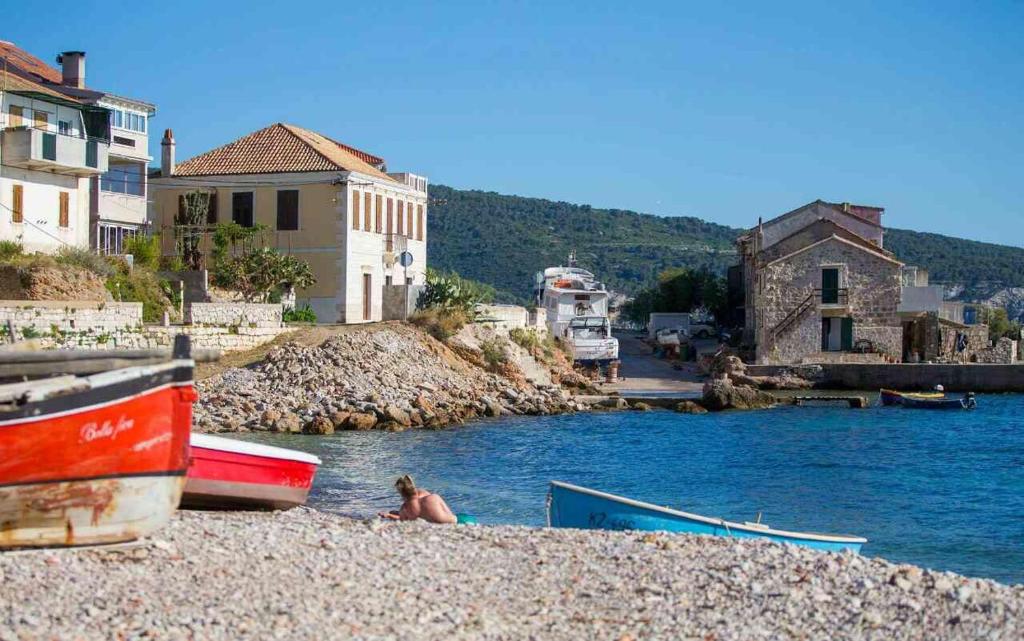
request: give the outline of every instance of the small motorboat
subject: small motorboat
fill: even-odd
[[[287,509],[305,504],[321,459],[313,455],[294,450],[203,434],[191,435],[190,460],[181,507],[197,509]]]
[[[19,547],[90,545],[125,542],[143,537],[167,523],[179,504],[187,466],[193,402],[198,398],[192,382],[194,366],[187,337],[180,337],[166,362],[110,370],[82,377],[68,375],[0,385],[0,548]],[[4,367],[23,366],[27,369],[60,371],[66,362],[47,353],[4,355]]]
[[[906,396],[924,399],[944,399],[946,395],[942,392],[902,392],[886,389],[880,389],[880,400],[882,405],[887,406],[896,406],[901,404],[902,398]]]
[[[588,529],[656,531],[699,534],[740,538],[761,538],[823,550],[836,552],[848,550],[858,553],[867,539],[855,536],[795,532],[773,529],[759,522],[740,523],[683,512],[553,480],[549,489],[547,515],[549,527]]]

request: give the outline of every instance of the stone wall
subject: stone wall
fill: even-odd
[[[969,362],[976,360],[975,356],[980,352],[987,350],[991,347],[988,324],[980,324],[963,327],[952,326],[939,322],[940,345],[939,358],[950,361],[959,360]],[[956,349],[956,336],[961,333],[967,335],[967,347],[964,353],[957,354]],[[994,361],[998,362],[1012,362],[1010,361]]]
[[[818,366],[820,374],[816,379],[816,386],[825,389],[877,390],[881,388],[908,390],[931,390],[938,384],[942,384],[948,392],[965,392],[969,391],[991,393],[1024,392],[1024,364],[861,364],[846,363],[842,364],[823,364]],[[778,376],[786,367],[774,365],[750,365],[746,371],[750,376]]]
[[[484,324],[502,332],[506,333],[512,329],[532,327],[530,312],[525,307],[513,305],[488,305],[480,304],[476,306],[477,318],[477,323]]]
[[[758,359],[762,362],[797,363],[821,350],[823,311],[835,316],[849,316],[853,318],[853,340],[869,339],[877,350],[893,358],[900,358],[902,351],[902,327],[897,311],[900,293],[901,264],[873,252],[834,238],[807,250],[766,265],[762,273],[763,289],[758,298],[760,303],[760,323],[764,338],[758,348]],[[838,267],[840,274],[840,287],[847,290],[846,307],[822,305],[814,292],[821,287],[822,268]],[[770,332],[809,297],[813,297],[813,304],[795,323],[782,332],[773,344]]]
[[[7,301],[0,301],[0,332],[8,339],[8,321],[13,328],[16,340],[39,338],[45,335],[57,335],[75,339],[90,344],[107,341],[112,335],[128,330],[136,330],[142,327],[142,303],[63,301]]]
[[[976,352],[973,357],[974,362],[992,364],[1011,364],[1017,362],[1018,342],[1005,337],[1000,337],[993,346]]]
[[[199,325],[234,327],[267,328],[279,328],[282,323],[282,306],[278,304],[230,303],[203,303],[195,302],[187,307],[185,321],[190,324]]]

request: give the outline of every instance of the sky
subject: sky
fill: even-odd
[[[150,151],[159,158],[159,134],[173,128],[181,161],[274,122],[298,124],[386,158],[390,170],[424,174],[434,183],[667,215],[687,215],[742,228],[817,199],[884,206],[884,224],[1024,247],[1024,2],[875,2],[812,3],[616,2],[477,2],[446,3],[230,2],[102,3],[49,1],[44,29],[36,11],[6,12],[0,35],[49,62],[61,50],[86,50],[88,86],[157,103]]]

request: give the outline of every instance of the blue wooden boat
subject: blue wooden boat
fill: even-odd
[[[973,394],[969,393],[968,395],[962,398],[949,397],[937,398],[924,398],[913,395],[903,395],[900,399],[900,403],[903,407],[915,409],[952,409],[959,410],[976,408],[977,402]]]
[[[858,553],[867,539],[855,536],[793,532],[774,529],[760,523],[740,523],[683,512],[553,480],[549,488],[547,515],[549,527],[588,529],[657,531],[743,538],[761,538],[823,550],[838,552],[848,550]]]

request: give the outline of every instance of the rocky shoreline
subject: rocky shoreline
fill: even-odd
[[[455,527],[353,520],[303,508],[281,513],[179,513],[171,524],[140,545],[119,550],[47,550],[0,555],[0,641],[47,639],[254,639],[258,638],[547,639],[1018,639],[1024,634],[1024,585],[1011,586],[848,554],[832,554],[762,541],[660,534],[495,527]]]
[[[558,381],[580,383],[565,362],[542,363],[506,337],[490,334],[484,339],[504,352],[502,360],[489,367],[478,344],[481,328],[469,328],[446,345],[413,326],[401,323],[387,323],[372,326],[352,328],[311,347],[291,342],[271,350],[262,361],[246,368],[231,368],[197,383],[201,398],[194,408],[194,430],[200,432],[266,431],[329,434],[337,430],[439,428],[486,416],[554,414],[586,409]],[[530,379],[523,370],[536,370]]]

